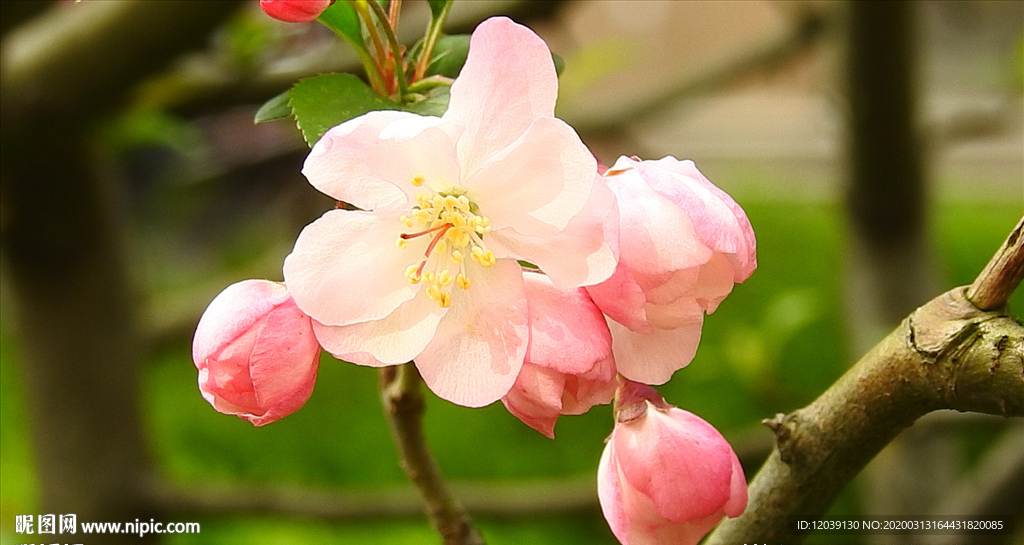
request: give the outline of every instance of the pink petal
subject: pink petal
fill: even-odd
[[[397,213],[390,214],[356,211],[332,210],[304,228],[297,239],[294,249],[284,262],[284,277],[293,297],[300,308],[318,322],[328,325],[345,325],[384,318],[419,291],[404,276],[407,266],[418,263],[421,253],[412,245],[404,250],[397,248],[394,242],[406,227],[399,221]]]
[[[614,397],[617,385],[614,359],[610,355],[606,358],[598,361],[590,371],[579,375],[566,375],[566,383],[562,399],[562,414],[569,415],[577,415],[585,413],[592,407],[610,403]]]
[[[520,137],[507,147],[488,157],[476,171],[470,171],[464,163],[464,183],[468,197],[480,206],[481,214],[489,218],[494,231],[509,227],[523,235],[549,235],[566,227],[570,220],[580,212],[588,201],[595,185],[596,161],[579,139],[574,130],[559,119],[549,117],[536,119]]]
[[[608,323],[613,339],[612,347],[617,369],[621,375],[631,380],[647,384],[662,384],[668,381],[674,372],[688,365],[695,355],[701,333],[701,325],[686,326],[674,329],[654,329],[649,333],[637,333],[610,319]]]
[[[194,362],[199,372],[199,388],[204,398],[218,411],[239,416],[258,426],[265,425],[298,410],[311,395],[317,373],[320,349],[313,334],[310,317],[300,311],[282,284],[261,280],[247,280],[228,287],[213,300],[198,324],[193,346]]]
[[[583,289],[565,290],[556,288],[546,276],[535,273],[524,273],[523,277],[526,284],[526,294],[529,302],[530,344],[526,357],[528,361],[564,374],[581,374],[591,370],[597,362],[609,358],[611,350],[611,336],[602,314]]]
[[[602,512],[614,535],[619,539],[620,543],[629,544],[628,538],[630,534],[630,520],[625,508],[620,479],[620,473],[617,459],[614,452],[615,448],[612,441],[607,441],[599,463],[597,488]]]
[[[440,118],[419,116],[408,112],[386,111],[373,111],[332,128],[316,143],[305,161],[303,172],[312,185],[325,194],[365,210],[407,210],[412,206],[408,196],[412,175],[419,174],[431,180],[445,179],[454,184],[459,180],[453,140],[449,135],[437,127]]]
[[[274,308],[288,300],[291,296],[283,284],[262,280],[246,280],[231,285],[218,294],[203,313],[193,339],[193,361],[200,362],[216,356],[218,352],[232,345],[232,341],[248,331]]]
[[[527,425],[554,440],[554,429],[557,419],[561,415],[562,400],[566,376],[554,370],[527,362],[523,366],[513,386],[505,396],[501,399],[507,410]]]
[[[606,280],[615,269],[617,263],[618,243],[618,216],[613,193],[601,180],[594,184],[589,200],[582,211],[570,220],[563,230],[550,236],[527,236],[510,229],[494,231],[488,241],[489,248],[499,257],[511,257],[525,260],[538,266],[556,286],[564,288],[595,284]]]
[[[631,162],[655,191],[665,196],[684,209],[691,219],[702,242],[715,251],[729,255],[735,267],[734,283],[739,283],[747,279],[756,267],[756,243],[754,234],[745,212],[731,197],[704,177],[690,160],[680,161],[670,156],[656,161]]]
[[[442,119],[466,128],[458,143],[459,157],[466,172],[473,172],[482,162],[517,139],[536,118],[553,116],[557,92],[557,78],[550,52],[546,44],[530,30],[503,17],[493,17],[478,25],[472,36],[467,60],[451,89],[450,105]]]
[[[317,338],[324,349],[339,358],[353,363],[380,366],[406,363],[417,357],[433,336],[439,321],[446,311],[421,292],[415,297],[401,304],[390,314],[382,319],[369,321],[343,326],[329,326],[314,322],[313,328]],[[367,355],[370,359],[355,357],[345,358],[360,353]]]
[[[678,205],[654,191],[629,163],[627,158],[621,158],[609,172],[623,171],[616,175],[606,175],[606,180],[617,196],[620,219],[620,239],[629,243],[620,244],[620,259],[639,276],[654,274],[702,265],[710,259],[712,252],[698,239],[694,224]]]
[[[664,411],[652,408],[644,416],[632,422],[618,425],[612,438],[619,453],[619,464],[625,479],[642,495],[650,498],[660,515],[676,523],[689,522],[716,514],[729,500],[732,494],[732,479],[734,453],[730,445],[713,426],[691,413],[675,408]]]
[[[480,407],[496,401],[506,394],[512,386],[523,364],[529,333],[525,289],[520,266],[513,260],[499,260],[493,267],[486,269],[479,267],[472,268],[468,274],[471,278],[472,284],[468,290],[453,290],[451,306],[439,324],[434,338],[416,360],[416,365],[429,388],[438,396],[457,404],[470,407]]]
[[[645,311],[646,295],[626,263],[620,260],[613,274],[606,280],[594,285],[585,287],[598,307],[611,319],[637,332],[646,333],[651,331],[652,327],[647,320]]]

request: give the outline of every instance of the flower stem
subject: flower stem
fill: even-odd
[[[397,90],[400,103],[408,92],[402,52],[398,43],[394,30],[391,26],[391,19],[388,14],[376,1],[371,1],[366,4],[369,5],[380,22],[391,51],[393,65],[392,69],[395,80],[397,84]]]
[[[412,80],[414,83],[424,78],[432,56],[432,52],[441,33],[443,25],[447,18],[451,7],[451,1],[444,5],[442,12],[436,17],[432,19],[426,35],[425,35],[422,47]]]
[[[427,446],[422,429],[422,421],[425,405],[421,384],[422,379],[412,362],[403,365],[385,367],[380,370],[380,387],[385,413],[397,447],[401,466],[415,486],[426,505],[428,515],[434,528],[442,536],[444,545],[483,545],[484,541],[461,504],[452,493]]]

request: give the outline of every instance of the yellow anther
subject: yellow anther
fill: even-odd
[[[405,272],[405,276],[411,284],[415,284],[420,282],[421,278],[422,277],[417,274],[419,266],[415,265],[410,265]]]
[[[448,269],[444,269],[437,277],[437,284],[443,287],[448,287],[454,282],[455,278],[450,273]]]
[[[478,255],[477,262],[481,265],[487,268],[491,267],[496,263],[496,259],[492,251],[489,250],[485,251],[481,251]]]
[[[441,298],[441,291],[439,287],[435,284],[431,284],[425,290],[427,295],[431,300],[435,301],[439,301]]]
[[[395,242],[396,246],[400,249],[404,249],[408,247],[409,244],[408,241],[400,237],[398,238],[397,238]]]
[[[425,179],[423,175],[419,174],[415,174],[411,180],[411,184],[416,187],[420,187],[425,183]]]
[[[451,291],[453,283],[463,290],[468,290],[471,283],[465,272],[464,261],[467,256],[481,266],[490,268],[497,263],[493,252],[485,249],[483,236],[491,231],[489,219],[478,214],[469,198],[456,190],[448,193],[436,193],[431,191],[415,194],[415,203],[410,212],[399,218],[407,230],[402,233],[396,244],[399,248],[406,248],[410,239],[421,237],[431,237],[421,262],[409,267],[405,274],[410,283],[423,283],[425,292],[430,299],[442,307],[449,307],[452,299]],[[418,186],[425,184],[423,176],[418,174],[412,178],[413,185]],[[436,253],[437,259],[427,271],[425,267]],[[448,260],[454,266],[450,269],[444,268]]]

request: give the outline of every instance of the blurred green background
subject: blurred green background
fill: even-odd
[[[280,265],[299,229],[333,204],[306,184],[298,171],[306,150],[288,121],[251,127],[256,101],[202,103],[200,89],[215,88],[196,62],[146,84],[122,113],[102,123],[97,154],[101,170],[125,190],[120,210],[127,225],[130,266],[138,283],[150,350],[143,372],[142,407],[146,441],[157,469],[173,484],[200,489],[347,491],[374,504],[412,494],[398,463],[378,399],[376,370],[341,363],[324,354],[314,395],[300,412],[262,429],[214,411],[198,394],[190,353],[191,331],[205,303],[229,283],[252,277],[280,280]],[[581,134],[607,163],[617,154],[690,158],[746,210],[757,236],[759,269],[707,318],[696,360],[659,389],[668,401],[707,419],[737,445],[749,479],[772,443],[760,420],[806,405],[838,377],[854,359],[849,341],[847,274],[850,241],[836,111],[818,112],[833,99],[835,36],[827,33],[813,49],[795,51],[791,59],[667,105],[674,121],[642,119],[610,134],[604,126]],[[531,485],[555,487],[566,505],[475,517],[490,544],[615,544],[596,504],[595,472],[612,420],[610,407],[597,407],[585,415],[560,419],[554,442],[523,425],[498,404],[473,411],[430,397],[425,421],[427,437],[446,476],[479,498],[479,483],[497,504]],[[1020,217],[1024,204],[1020,118],[1009,117],[1006,123],[945,155],[939,146],[929,157],[928,243],[942,291],[971,282]],[[181,513],[170,520],[201,522],[202,534],[165,537],[169,544],[276,544],[280,543],[415,544],[439,542],[422,515],[335,520],[279,513],[250,514]],[[39,512],[39,493],[33,453],[49,446],[31,442],[17,332],[5,279],[0,338],[0,540],[5,545],[26,540],[13,533],[14,515]],[[549,12],[515,11],[567,59],[564,112],[570,122],[602,110],[600,88],[614,68],[572,71],[574,58],[583,67],[608,54],[611,40],[587,44],[572,39],[582,29],[629,26],[585,7],[590,2],[566,2]],[[266,22],[251,6],[211,39],[210,55],[235,70],[259,72],[322,43],[324,36]],[[925,70],[925,96],[976,105],[975,96],[1011,97],[1010,108],[1020,107],[1020,89],[1004,82],[1019,82],[1020,53],[998,45],[978,44],[960,88],[942,76],[942,67]],[[1003,428],[1003,423],[986,421],[946,432],[957,439],[959,468],[968,471]],[[980,24],[995,17],[981,8],[964,14],[932,13],[926,39],[954,35],[958,17]],[[761,47],[737,21],[733,40],[680,54],[681,59]],[[855,482],[832,510],[837,517],[860,514],[860,486]],[[723,28],[737,13],[711,13],[713,3],[693,3],[710,24]],[[750,1],[742,11],[771,10],[784,20],[794,8]],[[759,22],[765,39],[787,30],[786,23]],[[644,14],[640,12],[619,39],[626,40],[643,30]],[[925,49],[927,58],[944,59],[942,45]],[[1009,306],[1020,315],[1024,297],[1018,290]],[[731,119],[713,115],[731,104],[739,105]],[[776,101],[774,97],[813,97],[812,103]],[[796,104],[797,110],[778,112],[772,104]],[[701,131],[710,115],[717,131]],[[481,16],[468,13],[462,26]]]

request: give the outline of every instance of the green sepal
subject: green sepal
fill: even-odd
[[[292,109],[289,104],[290,96],[290,91],[286,91],[265,102],[257,111],[254,118],[254,123],[257,124],[284,118],[292,114]]]
[[[322,75],[304,79],[295,84],[289,92],[290,98],[289,104],[298,126],[305,140],[310,147],[330,128],[348,120],[374,110],[399,110],[400,106],[377,94],[368,85],[352,74],[335,73]]]
[[[450,87],[436,87],[423,96],[421,100],[407,104],[404,109],[410,112],[426,116],[434,116],[439,117],[443,115],[448,107],[450,96]]]
[[[449,35],[438,38],[431,56],[431,60],[426,72],[426,76],[439,75],[451,78],[456,78],[461,70],[468,56],[470,40],[470,35],[464,34],[460,35]]]

